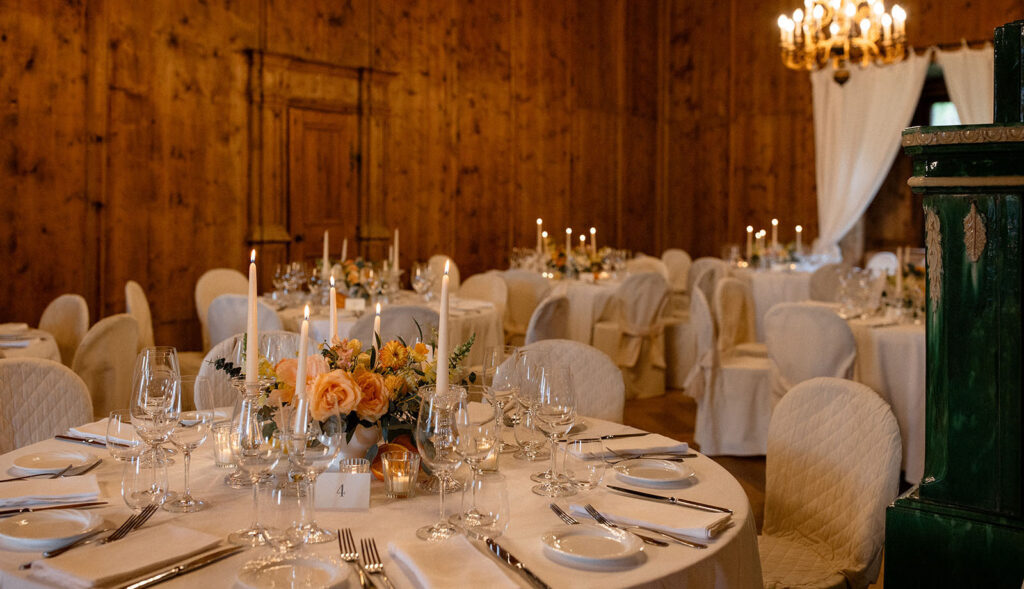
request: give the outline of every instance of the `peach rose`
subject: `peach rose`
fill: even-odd
[[[298,365],[298,360],[294,358],[288,358],[278,362],[274,369],[278,382],[278,388],[270,395],[269,402],[276,405],[280,405],[291,402],[295,394]],[[306,387],[309,388],[311,383],[320,375],[328,371],[329,367],[325,359],[319,355],[307,356],[306,369]]]
[[[404,366],[408,362],[409,356],[409,350],[399,341],[393,340],[386,343],[381,349],[379,355],[379,361],[382,367],[389,369],[398,369]]]
[[[388,411],[390,400],[383,375],[367,370],[360,370],[355,373],[355,380],[362,392],[362,397],[356,410],[360,418],[372,422],[377,420]]]
[[[356,409],[362,399],[362,391],[357,383],[348,372],[341,370],[334,370],[319,375],[313,383],[309,406],[310,416],[319,421],[323,421],[334,415],[345,415]]]

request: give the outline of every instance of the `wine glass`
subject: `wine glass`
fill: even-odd
[[[551,444],[551,459],[550,476],[542,483],[533,487],[532,491],[536,494],[551,497],[562,497],[576,494],[575,488],[570,484],[563,484],[557,469],[557,454],[558,438],[567,435],[574,424],[576,418],[577,400],[568,369],[564,367],[554,367],[544,370],[539,391],[539,397],[532,409],[536,418],[537,426],[549,436]]]
[[[274,274],[272,278],[272,283],[274,287],[274,300],[278,299],[279,295],[287,293],[286,286],[286,275],[287,269],[280,264],[276,264]]]
[[[306,432],[291,432],[285,435],[289,460],[291,467],[290,476],[293,480],[308,483],[308,489],[304,496],[310,514],[315,514],[315,489],[317,476],[325,471],[338,454],[345,436],[341,431],[330,433],[324,431],[316,420],[309,420]],[[313,544],[334,541],[337,535],[320,527],[310,516],[310,520],[304,527],[307,535],[306,542]]]
[[[152,347],[143,349],[137,356],[133,373],[132,392],[129,409],[132,422],[138,434],[151,447],[140,455],[144,461],[153,461],[163,463],[168,460],[160,445],[166,442],[177,419],[181,386],[177,355],[174,347]]]
[[[308,528],[303,525],[303,504],[308,498],[311,482],[306,480],[297,481],[279,481],[271,487],[265,501],[265,524],[262,529],[268,545],[277,552],[276,558],[283,558],[290,552],[303,545],[307,540]]]
[[[563,470],[569,482],[578,489],[584,491],[589,491],[598,487],[605,473],[607,465],[604,459],[605,448],[600,442],[581,440],[573,440],[566,444],[563,462]]]
[[[190,465],[192,452],[206,441],[214,420],[213,401],[209,399],[214,395],[209,377],[190,375],[181,378],[187,390],[191,384],[197,410],[181,411],[170,433],[170,441],[182,452],[184,464],[184,493],[175,500],[164,504],[163,508],[170,512],[190,513],[202,510],[209,505],[205,500],[195,498],[191,495],[190,482]]]
[[[473,388],[480,389],[476,396],[481,396],[483,387],[470,385],[466,401],[459,404],[455,414],[456,442],[456,452],[471,469],[471,489],[480,473],[481,464],[494,452],[500,441],[499,431],[496,422],[501,416],[495,405],[468,401],[473,398]],[[448,520],[455,524],[472,527],[481,524],[481,513],[476,510],[475,501],[461,512]]]
[[[266,382],[256,381],[243,384],[245,393],[239,405],[237,419],[233,424],[233,430],[231,434],[231,444],[238,470],[248,475],[252,479],[254,521],[250,527],[230,534],[228,539],[231,543],[248,546],[263,545],[266,541],[259,519],[258,508],[259,477],[270,473],[281,457],[282,445],[278,436],[273,416],[260,410],[260,386],[266,386]]]
[[[414,291],[425,299],[429,301],[434,282],[434,278],[433,273],[428,263],[420,262],[416,262],[413,266],[411,280]]]
[[[422,460],[439,478],[440,518],[436,524],[417,529],[417,537],[430,542],[442,541],[457,534],[459,530],[445,519],[445,495],[446,481],[454,470],[462,463],[462,458],[456,450],[458,436],[456,426],[456,415],[460,406],[465,403],[466,393],[464,388],[457,386],[451,386],[446,390],[438,390],[433,386],[419,388],[421,403],[417,420],[415,436]]]
[[[122,473],[121,494],[127,506],[133,510],[141,512],[146,507],[152,505],[160,505],[166,500],[168,489],[168,480],[166,463],[147,461],[140,456],[126,463]]]
[[[503,440],[503,433],[505,417],[505,409],[509,402],[515,398],[519,390],[518,369],[525,361],[525,355],[520,353],[515,346],[493,346],[486,350],[482,377],[485,393],[497,411],[497,435],[499,440]],[[500,452],[515,450],[515,446],[501,441]]]
[[[376,300],[381,291],[382,279],[381,273],[373,264],[367,263],[360,270],[360,282],[368,293],[372,300]]]
[[[536,419],[531,410],[527,407],[520,404],[518,414],[513,430],[518,449],[513,456],[517,459],[531,462],[548,459],[544,451],[547,444],[547,436],[535,426]]]
[[[511,511],[510,507],[506,477],[498,472],[482,473],[471,481],[463,492],[463,504],[465,509],[467,500],[471,501],[471,510],[475,517],[463,519],[462,525],[477,534],[490,538],[495,538],[503,534],[509,524]]]

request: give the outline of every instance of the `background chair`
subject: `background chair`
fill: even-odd
[[[811,300],[826,302],[837,302],[840,288],[840,278],[849,270],[848,266],[841,264],[826,264],[813,272],[810,278],[810,282],[809,287]]]
[[[381,315],[381,329],[380,334],[382,343],[401,338],[407,345],[411,345],[420,340],[420,331],[422,331],[423,342],[427,343],[433,340],[433,331],[439,327],[440,317],[437,311],[416,305],[407,306],[390,306],[383,308]],[[375,313],[366,312],[356,321],[350,332],[350,338],[358,339],[366,350],[373,345],[373,325]],[[459,342],[453,342],[453,346]]]
[[[207,312],[207,322],[209,330],[211,346],[231,337],[235,334],[245,332],[247,328],[248,304],[247,295],[229,294],[217,296],[211,303]],[[283,326],[280,318],[274,309],[262,301],[257,301],[257,319],[259,331],[268,331],[283,330]]]
[[[767,350],[772,363],[773,389],[776,403],[792,388],[802,382],[817,377],[851,378],[856,357],[856,342],[848,323],[829,307],[812,303],[779,303],[771,308],[765,316],[765,329]]]
[[[640,254],[626,263],[626,269],[628,274],[637,274],[647,272],[652,272],[660,274],[666,281],[669,279],[669,272],[668,268],[664,262],[658,258]]]
[[[776,407],[770,425],[766,466],[766,489],[763,533],[759,538],[759,550],[765,587],[866,587],[877,578],[884,545],[885,508],[897,496],[901,451],[901,443],[897,422],[887,404],[872,389],[854,382],[831,378],[815,378],[794,387]]]
[[[744,355],[767,358],[767,349],[764,343],[756,342],[754,318],[754,302],[749,284],[736,278],[727,277],[720,280],[715,289],[714,303],[712,306],[716,320],[718,350],[722,357],[733,355]]]
[[[211,345],[207,320],[207,314],[210,305],[215,298],[223,294],[235,294],[246,295],[248,291],[248,279],[244,274],[235,269],[223,268],[215,268],[205,272],[196,283],[194,293],[195,304],[202,330],[203,352],[208,351]]]
[[[148,299],[143,289],[137,282],[130,280],[125,284],[126,306],[126,311],[137,320],[139,328],[139,350],[155,345],[152,317]],[[197,373],[203,357],[203,353],[196,351],[187,351],[177,350],[180,370],[182,375],[189,375]]]
[[[244,338],[245,333],[239,333],[218,343],[208,351],[198,371],[198,375],[209,379],[213,395],[213,402],[215,408],[233,407],[240,395],[227,373],[216,368],[214,363],[219,359],[224,359],[236,366],[245,366],[241,343]],[[300,339],[300,333],[276,330],[259,333],[259,348],[262,355],[275,363],[284,358],[298,356]],[[316,353],[317,348],[313,341],[308,340],[308,354]],[[204,406],[199,409],[210,409]]]
[[[86,383],[70,369],[62,364],[49,360],[34,358],[0,359],[0,454],[67,432],[68,428],[93,421],[93,407]]]
[[[526,332],[525,341],[527,345],[541,340],[558,339],[568,339],[568,325],[569,299],[563,295],[546,297],[537,307],[532,315]]]
[[[717,259],[705,265],[696,278],[691,291],[698,289],[702,291],[706,300],[711,306],[712,312],[715,312],[714,304],[715,300],[715,290],[720,280],[729,276],[729,267],[727,263]]]
[[[138,349],[138,323],[132,316],[127,314],[118,314],[100,320],[89,329],[82,341],[73,360],[72,369],[85,382],[92,401],[92,410],[96,418],[107,417],[112,410],[127,410],[130,400],[134,364]]]
[[[897,256],[891,252],[877,252],[867,261],[866,268],[869,270],[875,270],[886,275],[895,275],[899,270],[899,260]]]
[[[688,279],[692,263],[691,257],[683,249],[667,249],[662,255],[662,260],[668,269],[668,279],[672,293],[671,297],[671,308],[674,315],[682,316],[688,313]]]
[[[490,271],[485,273],[477,274],[470,277],[459,287],[458,296],[462,298],[476,299],[490,302],[494,305],[499,317],[504,319],[508,301],[508,289],[505,281],[498,271]]]
[[[668,282],[658,273],[643,273],[630,276],[617,288],[606,312],[607,319],[597,322],[594,327],[593,346],[607,354],[621,369],[629,398],[643,398],[661,395],[665,393],[665,350],[663,317],[668,297]]]
[[[575,341],[560,339],[554,339],[535,342],[522,348],[530,360],[548,366],[568,366],[574,387],[578,398],[578,414],[584,416],[622,423],[625,398],[625,387],[620,370],[605,354],[593,347]]]
[[[449,283],[450,293],[454,293],[459,290],[461,283],[459,270],[457,265],[454,260],[447,256],[442,254],[435,254],[429,259],[428,263],[433,275],[436,279],[432,290],[436,294],[440,293],[442,285],[442,279],[446,261],[450,261],[449,272]]]
[[[707,270],[711,268],[720,268],[725,262],[719,258],[711,257],[700,257],[692,262],[687,278],[687,293],[692,292],[695,287],[696,280]],[[710,302],[713,295],[713,289],[709,292],[705,290],[705,298]]]
[[[508,294],[508,306],[506,310],[504,325],[506,343],[517,345],[523,345],[527,328],[533,312],[551,289],[550,281],[531,271],[513,269],[506,271],[502,276],[506,283]]]
[[[53,335],[59,349],[62,363],[66,366],[70,367],[73,361],[75,353],[89,327],[89,315],[87,301],[79,294],[65,294],[59,296],[50,302],[43,312],[39,321],[39,328]]]

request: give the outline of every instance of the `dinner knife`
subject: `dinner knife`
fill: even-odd
[[[97,501],[93,502],[88,502],[67,504],[49,505],[41,507],[27,507],[12,509],[0,510],[0,517],[7,517],[25,513],[57,509],[83,509],[103,506],[109,503],[105,501]]]
[[[570,438],[569,441],[576,442],[594,442],[615,439],[620,439],[652,435],[647,432],[640,432],[638,433],[610,434],[596,437],[582,438]]]
[[[177,565],[159,572],[144,579],[128,584],[118,585],[118,589],[140,589],[161,583],[172,578],[186,574],[227,558],[244,550],[244,546],[227,546],[206,554],[191,558]]]
[[[87,438],[58,434],[53,437],[58,440],[89,445],[92,446],[106,448],[107,442]],[[127,445],[114,442],[113,446],[128,447]]]
[[[732,510],[726,508],[674,497],[658,495],[632,489],[610,485],[607,486],[610,489],[633,495],[647,499],[711,512],[733,514]]]
[[[539,589],[551,589],[551,587],[545,583],[527,568],[523,564],[520,560],[506,550],[491,538],[485,536],[483,540],[492,553],[496,555],[501,562],[519,574],[530,583],[530,585]]]

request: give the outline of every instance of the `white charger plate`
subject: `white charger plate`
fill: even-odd
[[[684,463],[650,458],[639,458],[621,461],[613,467],[619,479],[625,482],[643,486],[648,485],[656,486],[677,484],[690,478],[695,474],[692,468]]]
[[[639,564],[644,545],[638,537],[624,530],[586,523],[575,525],[568,525],[552,529],[544,533],[541,538],[546,556],[555,561],[572,567],[605,569],[624,568]]]
[[[66,510],[50,510],[21,514],[0,520],[0,537],[5,545],[15,550],[34,551],[43,551],[55,549],[68,544],[95,529],[103,523],[103,518],[94,512],[68,509]]]
[[[85,450],[68,450],[41,452],[23,455],[14,460],[14,466],[28,474],[58,473],[70,465],[73,469],[89,465],[98,460],[96,455]]]
[[[282,558],[275,558],[259,561],[253,561],[245,565],[238,574],[236,586],[246,589],[273,589],[299,587],[318,587],[334,589],[348,587],[352,570],[350,566],[310,557],[290,556]]]

